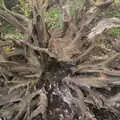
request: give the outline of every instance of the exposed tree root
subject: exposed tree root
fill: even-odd
[[[97,36],[103,33],[105,29],[108,29],[114,27],[119,27],[120,20],[116,18],[110,18],[101,20],[97,15],[98,9],[94,8],[86,8],[86,6],[82,7],[82,12],[86,14],[81,17],[78,29],[78,31],[74,36],[70,37],[69,44],[64,39],[69,37],[64,36],[55,37],[57,39],[63,40],[64,47],[64,48],[56,52],[56,49],[60,48],[62,43],[57,46],[59,48],[51,48],[54,41],[54,36],[50,37],[47,33],[46,25],[43,20],[42,10],[46,9],[44,2],[47,3],[47,1],[32,0],[33,4],[33,18],[30,20],[23,16],[10,11],[6,7],[1,5],[0,12],[0,16],[6,20],[17,28],[25,34],[24,39],[19,41],[13,40],[7,43],[3,41],[0,44],[0,88],[0,118],[5,118],[8,120],[76,120],[83,120],[87,119],[92,120],[104,120],[103,117],[106,113],[111,116],[111,119],[114,119],[114,115],[119,120],[120,106],[119,95],[120,97],[120,77],[119,62],[120,53],[112,49],[113,45],[111,41],[110,43],[111,47],[107,47],[103,40],[104,48],[97,40]],[[11,52],[7,52],[2,48],[9,45],[13,47],[14,45],[14,49],[11,54]],[[95,6],[100,7],[105,4],[95,4]],[[25,26],[23,22],[29,21],[29,23]],[[103,115],[100,119],[97,112]],[[71,28],[68,34],[74,32]],[[118,69],[114,64],[114,63],[118,63]],[[115,89],[117,91],[115,93],[111,90]],[[109,25],[105,26],[106,23],[109,23]],[[94,56],[98,56],[95,59]],[[69,22],[72,23],[72,20]],[[64,58],[68,58],[67,60]]]

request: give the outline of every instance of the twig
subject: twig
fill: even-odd
[[[48,55],[53,58],[57,58],[56,57],[53,53],[49,52],[47,48],[42,48],[35,46],[34,46],[27,42],[23,42],[23,43],[32,49],[37,51],[46,53]]]
[[[4,73],[0,71],[1,74],[7,83],[8,80]]]
[[[90,54],[90,53],[95,47],[95,45],[91,45],[85,52],[76,59],[74,61],[76,64],[81,61],[83,61],[88,54]]]
[[[120,58],[120,53],[117,53],[115,54],[108,59],[102,63],[102,65],[107,66],[108,66],[109,62],[110,63],[119,56]]]

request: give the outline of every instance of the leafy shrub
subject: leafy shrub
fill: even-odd
[[[45,20],[48,25],[48,27],[55,28],[61,28],[62,26],[62,21],[60,21],[61,17],[60,19],[61,15],[60,10],[59,8],[52,8],[47,12],[45,14]]]

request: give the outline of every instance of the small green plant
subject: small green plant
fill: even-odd
[[[107,9],[105,13],[107,13],[104,15],[108,17],[112,18],[110,17],[115,17],[120,18],[120,0],[118,4],[117,2],[117,5],[113,5],[113,6]]]
[[[113,35],[120,36],[120,27],[113,27],[115,28],[111,28],[110,31],[112,34]]]
[[[75,1],[72,0],[70,1],[68,2],[70,3],[68,3],[70,7],[70,15],[71,15],[74,20],[75,18],[75,14],[76,10],[82,8],[84,4],[84,0],[73,0]]]
[[[8,47],[4,47],[3,50],[5,52],[10,52],[14,50],[14,48],[7,46]]]
[[[13,31],[14,29],[15,28],[11,25],[7,23],[5,23],[3,24],[4,30],[2,32],[5,34],[7,34]]]
[[[59,8],[52,8],[47,12],[45,14],[45,20],[48,25],[48,27],[53,28],[61,28],[62,26],[62,21],[60,21],[61,17],[60,19],[61,15],[60,10]]]
[[[24,35],[20,33],[16,32],[15,28],[10,24],[6,23],[3,23],[2,25],[3,27],[3,31],[2,29],[1,33],[4,34],[4,38],[5,38],[8,39],[6,38],[15,39],[23,39],[24,37]]]
[[[112,12],[108,15],[111,17],[111,16],[114,17],[120,18],[120,10],[117,10]]]
[[[20,4],[19,6],[21,10],[22,13],[26,16],[30,16],[30,9],[29,2],[26,0],[19,0]]]
[[[8,35],[7,33],[5,37],[7,38],[16,39],[23,39],[24,37],[24,35],[20,33],[13,33],[15,34],[11,33],[8,33]]]

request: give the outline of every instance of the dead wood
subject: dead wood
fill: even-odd
[[[46,0],[38,1],[40,0],[32,0],[32,6],[33,18],[30,20],[22,15],[20,15],[9,10],[3,4],[0,9],[0,16],[22,32],[24,33],[24,39],[22,40],[1,41],[0,44],[0,90],[0,117],[10,120],[54,120],[58,119],[65,120],[82,120],[86,119],[95,120],[105,119],[103,117],[106,113],[113,119],[119,120],[119,112],[120,104],[119,97],[120,77],[119,60],[120,55],[119,51],[113,50],[113,43],[107,35],[107,39],[105,39],[110,46],[107,46],[105,42],[98,41],[97,37],[105,32],[105,30],[116,27],[120,27],[120,20],[117,18],[107,18],[101,19],[98,14],[100,14],[98,9],[93,7],[92,3],[90,1],[86,0],[81,11],[81,12],[85,14],[77,17],[81,20],[74,23],[70,14],[66,20],[64,15],[63,22],[68,22],[70,28],[62,37],[62,29],[59,36],[55,32],[48,36],[48,30],[45,23],[43,15],[48,6],[48,1]],[[103,6],[108,7],[112,2],[106,3],[95,4],[99,9]],[[15,47],[12,52],[6,51],[3,48],[7,46]],[[103,116],[99,116],[96,112],[103,114]],[[60,5],[61,9],[63,6],[63,2]],[[27,21],[27,25],[22,24]],[[115,89],[115,93],[113,93],[112,89]],[[87,7],[87,2],[90,4]],[[79,22],[79,25],[76,25],[77,22]],[[71,29],[75,27],[75,30]],[[104,109],[105,113],[102,113]],[[104,43],[104,47],[102,46]]]

